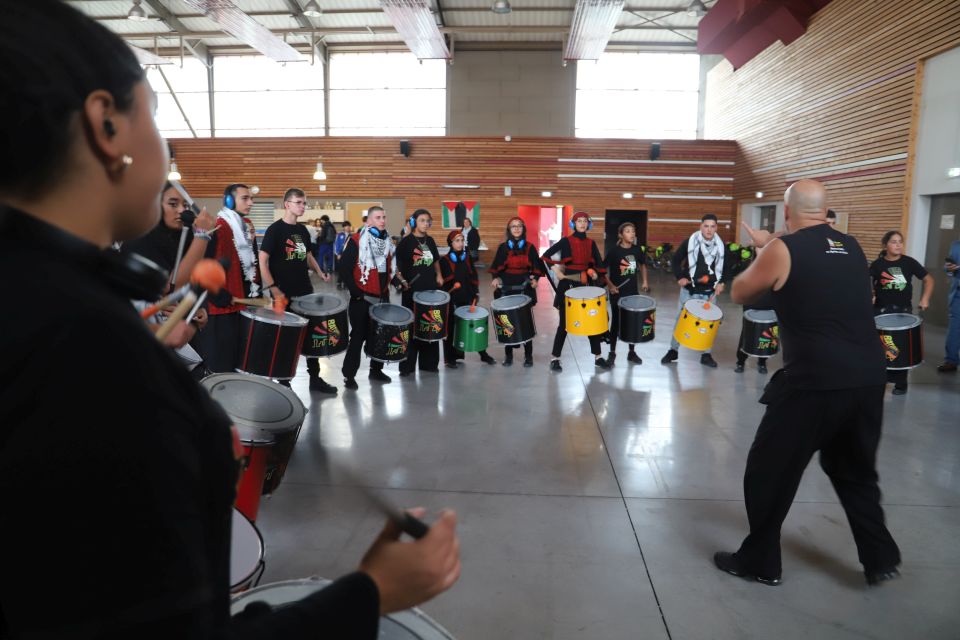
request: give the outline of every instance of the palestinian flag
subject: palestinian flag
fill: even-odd
[[[479,228],[479,203],[475,201],[442,201],[442,217],[443,227],[449,229],[462,227],[462,222],[465,217],[469,217],[474,228]],[[461,205],[458,212],[458,205]]]

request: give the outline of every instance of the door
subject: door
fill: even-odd
[[[935,287],[929,308],[924,315],[924,321],[939,326],[947,326],[947,313],[946,296],[948,281],[943,270],[944,259],[948,256],[950,246],[953,241],[960,239],[960,194],[945,194],[931,197],[931,203],[927,244],[927,253],[922,263],[935,279]],[[916,288],[914,299],[918,299],[920,289]],[[919,260],[920,256],[913,256]]]
[[[775,231],[776,219],[776,205],[764,205],[758,207],[760,215],[758,228],[772,233]]]
[[[605,223],[604,227],[605,237],[603,252],[604,256],[618,243],[618,230],[621,224],[631,222],[635,225],[637,233],[637,242],[638,246],[645,246],[647,234],[647,218],[648,212],[645,210],[611,210],[607,209],[605,215]]]

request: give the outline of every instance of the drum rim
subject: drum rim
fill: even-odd
[[[376,321],[377,323],[392,326],[405,326],[413,323],[415,318],[414,314],[411,310],[404,306],[391,303],[379,303],[370,306],[368,313],[368,317]],[[376,318],[374,315],[374,310],[383,306],[395,307],[403,310],[409,315],[409,319],[405,321],[395,321]]]
[[[459,314],[459,311],[466,309],[469,314],[470,305],[461,305],[454,310],[454,314],[457,318],[461,318],[465,320],[480,320],[489,318],[490,312],[484,307],[476,306],[473,313],[477,313],[483,311],[485,315],[473,317],[464,316]]]
[[[317,292],[292,298],[289,308],[297,315],[309,317],[326,317],[338,314],[348,309],[348,301],[338,296],[328,293]],[[303,300],[320,296],[318,297],[331,298],[338,300],[338,304],[334,310],[321,313],[314,313],[306,310],[302,311],[297,310],[298,305],[302,303]]]
[[[774,310],[766,309],[748,309],[743,311],[743,317],[753,323],[758,324],[774,324],[778,323],[778,318]],[[773,319],[753,319],[751,316],[756,313],[773,313]]]
[[[715,303],[710,303],[711,305],[709,309],[716,309],[717,317],[710,317],[694,316],[698,319],[708,321],[708,322],[722,320],[723,316],[722,309]],[[694,303],[694,305],[699,302],[702,306],[693,308],[703,309],[702,304],[709,301],[698,298],[693,298],[684,302],[683,308],[686,309],[688,304]]]
[[[438,289],[433,289],[429,290],[419,291],[413,293],[413,300],[416,304],[418,301],[418,296],[421,296],[425,294],[442,294],[441,299],[435,302],[425,301],[419,303],[422,304],[431,306],[448,304],[451,298],[448,292]]]
[[[252,570],[241,579],[235,582],[233,581],[233,577],[231,574],[231,589],[241,585],[252,578],[258,571],[263,560],[265,549],[264,539],[261,533],[253,521],[248,518],[238,509],[234,506],[233,513],[232,530],[235,530],[236,519],[238,516],[248,523],[254,532],[258,543],[258,558]],[[232,539],[231,541],[231,550],[234,547]],[[231,567],[232,565],[232,557],[231,559]]]
[[[619,299],[617,304],[619,308],[624,308],[628,311],[633,312],[645,312],[650,310],[654,310],[657,308],[656,299],[651,296],[649,296],[642,294],[635,294],[628,296],[624,296]],[[653,303],[652,306],[632,309],[627,309],[623,304],[627,301],[636,298],[645,298],[649,300]]]
[[[263,317],[257,314],[262,312],[271,313],[276,315],[276,312],[265,308],[248,306],[240,312],[243,316],[247,317],[256,322],[260,322],[282,326],[288,326],[296,328],[304,327],[308,322],[303,316],[290,312],[284,311],[282,316],[278,318]],[[285,321],[288,316],[294,321]]]
[[[578,286],[569,288],[565,292],[565,297],[577,300],[592,300],[606,295],[606,291],[604,288],[590,285],[586,285],[584,286]],[[587,289],[591,289],[599,292],[588,296],[581,297],[577,295],[571,295],[575,292],[584,290]]]
[[[881,314],[875,316],[875,326],[878,331],[894,331],[909,330],[921,326],[923,321],[922,317],[914,314],[902,312],[895,313]],[[878,321],[882,318],[890,316],[908,316],[914,319],[912,323],[907,326],[903,326],[891,327],[893,326],[883,327],[879,326]]]
[[[522,308],[532,303],[532,299],[531,297],[521,293],[512,294],[495,299],[491,304],[491,309],[495,311],[509,311]],[[513,298],[514,297],[521,297],[526,300],[519,304],[507,307],[505,306],[496,306],[501,302],[509,298]]]
[[[307,412],[307,408],[297,394],[287,387],[269,382],[269,378],[247,373],[214,373],[203,378],[200,383],[213,401],[220,405],[237,427],[261,430],[270,433],[286,433],[300,428],[305,420]],[[258,384],[262,384],[289,400],[293,408],[290,419],[282,423],[283,429],[278,426],[272,428],[268,423],[252,423],[246,418],[234,415],[211,394],[212,390],[219,382],[238,381],[248,382],[252,381]],[[260,441],[248,441],[252,444]]]

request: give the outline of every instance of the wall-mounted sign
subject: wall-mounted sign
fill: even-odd
[[[951,230],[955,228],[955,215],[951,214],[947,215],[942,215],[940,222],[940,230]]]

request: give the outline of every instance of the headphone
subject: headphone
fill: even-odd
[[[375,227],[368,227],[368,232],[380,239],[385,239],[389,234],[386,229],[381,230]]]
[[[233,191],[237,188],[238,184],[231,184],[226,187],[224,191],[223,198],[223,205],[228,209],[235,210],[236,203],[235,198]]]
[[[575,220],[572,216],[568,223],[571,230],[576,230]],[[587,231],[592,230],[593,224],[592,218],[588,217],[588,226]]]
[[[462,250],[461,252],[457,253],[451,249],[448,253],[448,255],[450,258],[451,262],[456,263],[465,261],[466,257],[466,250]]]
[[[516,241],[512,239],[508,239],[506,243],[509,249],[522,249],[526,243],[526,239],[522,238]]]

